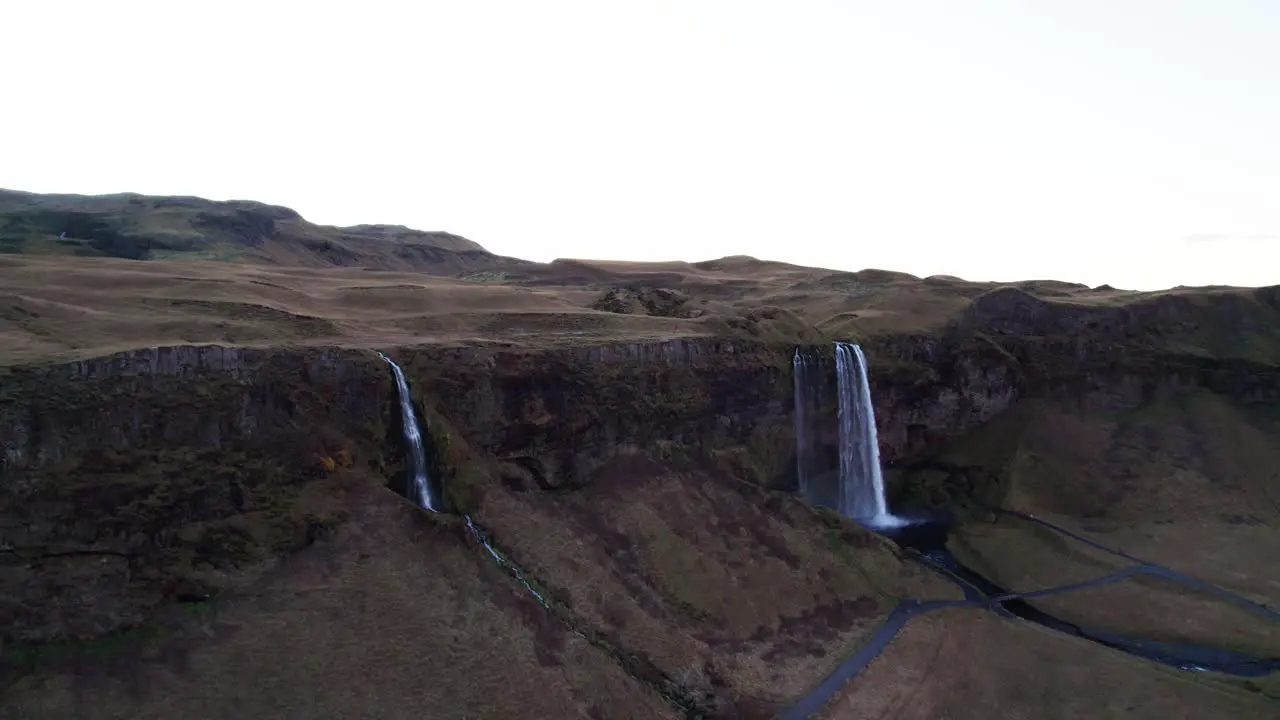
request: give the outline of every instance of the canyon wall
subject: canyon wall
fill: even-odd
[[[394,477],[401,461],[394,388],[385,364],[371,351],[328,348],[263,349],[176,347],[137,350],[62,365],[0,368],[0,579],[10,591],[0,601],[0,623],[6,639],[39,642],[58,637],[92,637],[138,623],[152,608],[170,599],[215,592],[235,568],[305,545],[344,517],[340,484],[357,472],[381,482]],[[483,503],[487,482],[519,489],[566,493],[588,482],[612,457],[639,452],[707,459],[740,478],[779,490],[795,489],[791,347],[740,340],[698,338],[649,343],[542,349],[418,347],[388,351],[404,367],[430,431],[451,504],[461,510]],[[1021,398],[1047,394],[1076,398],[1084,406],[1124,406],[1171,387],[1206,387],[1247,402],[1280,402],[1280,372],[1272,365],[1157,352],[1084,336],[987,333],[959,326],[938,336],[893,336],[865,341],[884,461],[890,468],[907,463],[1004,411]],[[834,396],[818,442],[828,470],[835,468]],[[830,361],[830,346],[805,349]]]
[[[357,458],[372,467],[382,466],[391,384],[373,353],[332,350],[270,351],[214,347],[149,348],[56,366],[0,369],[0,585],[0,627],[6,640],[40,642],[61,637],[93,637],[141,622],[156,605],[177,597],[199,598],[220,587],[232,570],[305,545],[344,517],[325,458],[336,468]]]

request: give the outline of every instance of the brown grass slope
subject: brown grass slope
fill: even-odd
[[[1010,718],[1157,718],[1195,720],[1199,718],[1258,719],[1280,717],[1280,705],[1233,686],[1153,664],[1102,648],[1086,640],[1063,635],[1027,622],[1003,619],[983,609],[942,610],[913,620],[886,651],[844,688],[819,716],[825,720],[853,720],[863,718],[892,718],[899,720]]]
[[[160,633],[92,655],[67,653],[40,674],[27,676],[3,693],[0,716],[18,718],[242,718],[246,717],[419,718],[676,718],[675,710],[650,688],[543,609],[469,541],[459,523],[442,525],[383,489],[357,480],[340,496],[349,518],[333,535],[224,591],[215,603],[172,613]]]
[[[1280,293],[1275,289],[1207,289],[1121,295],[1079,289],[1067,298],[972,283],[935,283],[876,272],[844,273],[767,263],[731,265],[724,269],[651,270],[649,265],[627,264],[621,269],[596,264],[590,277],[557,265],[523,265],[496,273],[440,277],[415,272],[350,268],[269,267],[257,264],[0,255],[0,364],[92,357],[123,349],[171,344],[396,346],[420,343],[548,345],[699,336],[735,337],[786,344],[911,335],[942,337],[955,333],[978,334],[999,345],[1049,347],[1058,355],[1105,347],[1108,352],[1155,353],[1280,365]]]
[[[584,622],[649,660],[690,689],[714,694],[716,712],[765,718],[830,671],[880,623],[898,598],[906,596],[956,597],[956,589],[900,557],[883,541],[839,522],[825,521],[793,498],[768,497],[755,486],[710,468],[632,458],[611,461],[579,492],[557,495],[489,489],[478,516],[509,546],[518,550],[522,563]]]
[[[276,344],[301,342],[367,346],[435,342],[589,343],[629,337],[739,336],[785,343],[912,334],[980,333],[991,337],[1109,345],[1135,350],[1280,364],[1280,288],[1178,288],[1152,294],[1044,280],[1001,284],[968,282],[943,276],[924,278],[884,270],[835,271],[735,256],[702,262],[637,263],[564,259],[542,264],[500,257],[459,236],[378,225],[337,228],[309,224],[292,210],[244,201],[217,202],[187,197],[41,195],[0,190],[0,363],[92,355],[123,348],[172,343]]]

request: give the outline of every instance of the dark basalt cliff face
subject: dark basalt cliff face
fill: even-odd
[[[765,485],[785,482],[788,453],[792,446],[790,356],[785,348],[735,341],[684,339],[650,344],[633,344],[524,352],[465,349],[419,349],[398,354],[414,382],[415,393],[477,451],[500,462],[507,482],[550,490],[567,490],[585,481],[595,469],[614,457],[654,448],[664,453],[699,453],[719,457],[748,478]]]
[[[360,475],[393,480],[402,461],[394,389],[385,364],[371,351],[321,348],[264,350],[212,347],[142,349],[63,365],[0,369],[0,581],[0,629],[6,642],[92,637],[137,624],[158,606],[180,597],[216,592],[239,570],[304,545],[344,519],[341,485]],[[791,363],[794,347],[698,337],[654,343],[537,350],[425,347],[388,351],[404,368],[431,435],[435,465],[454,509],[482,507],[489,482],[528,492],[572,492],[613,457],[644,451],[667,457],[698,455],[747,480],[784,492],[796,488]],[[866,341],[884,461],[891,467],[916,461],[946,441],[1000,414],[1021,398],[1050,394],[1097,406],[1129,405],[1166,387],[1202,386],[1250,402],[1280,402],[1280,368],[1249,359],[1217,360],[1126,341],[1107,332],[1061,334],[1058,325],[1035,316],[1043,307],[1017,294],[1006,316],[1033,324],[1016,334],[995,332],[980,310],[939,336],[892,336]],[[835,421],[818,440],[827,463],[834,467]],[[805,349],[826,359],[835,374],[829,345]]]
[[[6,369],[0,375],[0,585],[0,626],[5,640],[44,641],[59,637],[91,637],[139,623],[155,605],[177,597],[200,597],[224,583],[230,570],[303,545],[343,517],[320,459],[355,452],[376,466],[381,462],[389,384],[375,355],[328,350],[294,353],[211,347],[176,347],[133,351],[59,366]]]

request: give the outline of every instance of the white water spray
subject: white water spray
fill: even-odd
[[[870,391],[866,360],[860,346],[850,343],[836,342],[840,475],[838,509],[843,514],[873,527],[892,527],[904,525],[904,521],[888,512],[879,457],[878,437]]]
[[[387,356],[379,352],[378,355],[391,367],[396,382],[401,411],[403,432],[409,450],[410,496],[421,508],[438,512],[438,506],[432,492],[426,467],[425,453],[423,439],[413,407],[408,385],[401,368]]]

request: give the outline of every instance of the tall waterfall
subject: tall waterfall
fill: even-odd
[[[879,454],[878,439],[873,406],[871,400],[866,359],[859,345],[837,341],[835,345],[837,370],[840,477],[838,509],[844,515],[875,527],[901,526],[904,522],[887,512]]]
[[[387,356],[379,352],[378,355],[391,367],[396,382],[400,405],[403,431],[409,453],[410,497],[422,508],[438,512],[439,508],[433,495],[427,471],[423,438],[412,403],[408,384],[401,368]]]

